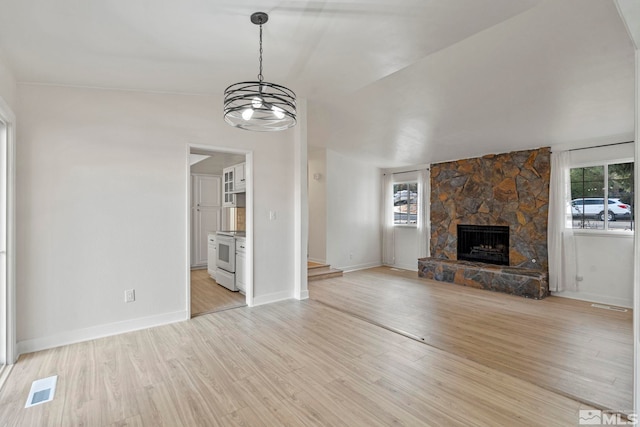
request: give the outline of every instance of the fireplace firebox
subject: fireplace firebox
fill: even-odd
[[[509,265],[509,226],[462,225],[457,225],[457,260],[475,261],[499,265]]]

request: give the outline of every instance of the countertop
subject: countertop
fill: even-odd
[[[216,234],[224,235],[234,237],[238,237],[242,238],[246,237],[246,231],[217,231]]]

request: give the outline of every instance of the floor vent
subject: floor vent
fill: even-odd
[[[26,408],[51,401],[54,398],[57,380],[57,375],[37,380],[33,382],[24,408]]]
[[[592,307],[597,308],[603,309],[620,312],[627,312],[628,310],[624,308],[618,307],[613,307],[608,305],[598,304],[591,304]]]

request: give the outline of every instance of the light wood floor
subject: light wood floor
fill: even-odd
[[[208,313],[239,307],[246,305],[245,295],[238,292],[233,292],[217,284],[209,275],[206,269],[198,269],[196,270],[191,270],[191,313],[192,317]]]
[[[309,284],[310,298],[325,303],[388,327],[414,335],[430,345],[509,375],[597,406],[606,409],[631,412],[632,406],[633,351],[633,323],[631,310],[625,313],[592,308],[590,303],[555,297],[550,297],[539,301],[418,278],[416,272],[396,271],[382,267],[346,274],[342,277]]]
[[[204,315],[188,321],[24,355],[18,361],[0,395],[0,425],[5,426],[331,426],[538,426],[550,427],[578,425],[578,410],[588,408],[573,400],[492,368],[420,343],[353,317],[313,300],[288,301],[252,308],[246,307]],[[55,400],[24,410],[24,404],[32,380],[55,374],[59,376]]]

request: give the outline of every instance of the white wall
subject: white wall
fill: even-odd
[[[0,49],[0,96],[7,104],[11,109],[15,111],[15,104],[16,82],[12,72],[6,64],[6,61],[3,56],[3,53]]]
[[[321,263],[325,263],[327,259],[326,243],[327,233],[327,194],[326,149],[316,149],[314,150],[309,150],[308,157],[309,225],[309,245],[308,254],[309,260]]]
[[[381,265],[381,220],[380,216],[381,206],[381,184],[380,180],[381,170],[374,166],[341,155],[327,149],[326,153],[327,235],[327,262],[333,266],[347,271]]]
[[[633,302],[634,236],[631,234],[595,232],[588,230],[574,230],[576,242],[577,276],[583,278],[579,283],[576,291],[553,292],[554,296],[565,297],[632,308]],[[624,144],[597,148],[582,149],[571,152],[571,164],[576,167],[611,161],[633,161],[634,155],[634,144]],[[558,150],[566,147],[552,147],[552,150]]]
[[[187,245],[187,143],[254,151],[254,296],[256,304],[293,296],[293,241],[294,237],[292,151],[294,137],[291,131],[276,133],[254,133],[231,128],[222,121],[221,97],[174,95],[42,86],[20,85],[18,89],[18,216],[17,316],[19,349],[27,351],[185,318],[188,258]],[[127,304],[123,302],[124,289],[136,288],[136,302]],[[269,210],[277,213],[276,220],[269,220]]]
[[[633,266],[634,262],[633,249],[634,240],[632,236],[615,236],[599,234],[591,235],[582,235],[576,235],[577,277],[584,279],[578,282],[576,291],[553,292],[553,295],[625,307],[633,307]]]
[[[394,267],[413,271],[418,271],[418,231],[416,227],[408,227],[396,226],[394,229],[394,250],[395,260]]]

